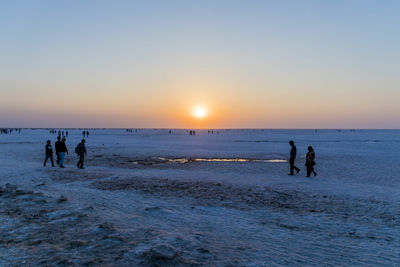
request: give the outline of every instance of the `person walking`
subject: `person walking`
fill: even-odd
[[[62,136],[58,136],[57,139],[57,141],[55,143],[55,148],[57,160],[56,158],[56,164],[59,165],[60,163],[60,153],[59,155],[62,146],[61,137]]]
[[[85,168],[83,166],[85,156],[87,156],[87,153],[85,145],[85,139],[82,139],[80,143],[79,143],[75,149],[75,151],[78,155],[79,156],[79,160],[77,164],[77,167],[81,169]]]
[[[310,177],[311,173],[313,173],[315,177],[317,175],[314,169],[315,161],[315,153],[313,148],[311,147],[313,146],[308,146],[308,151],[306,155],[306,161],[305,165],[307,170],[307,174],[306,177]]]
[[[53,151],[52,147],[51,142],[50,140],[47,140],[47,142],[45,146],[45,156],[46,154],[45,160],[43,166],[46,166],[47,160],[50,159],[52,164],[52,167],[55,167],[53,157]]]
[[[64,136],[62,139],[61,145],[59,151],[59,155],[60,159],[59,164],[60,168],[65,168],[65,166],[63,164],[65,156],[65,152],[66,153],[68,154],[68,150],[66,146],[66,139]]]
[[[289,163],[290,165],[290,171],[289,175],[294,175],[294,171],[295,169],[298,174],[300,170],[300,169],[295,166],[294,164],[297,152],[297,149],[294,143],[295,142],[291,140],[289,143],[291,147]]]

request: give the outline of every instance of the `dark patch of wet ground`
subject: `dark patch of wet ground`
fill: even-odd
[[[400,227],[400,208],[390,203],[373,199],[365,199],[343,196],[322,195],[292,190],[278,191],[268,187],[244,187],[214,182],[200,181],[186,181],[156,178],[146,179],[138,177],[133,177],[129,178],[117,179],[97,181],[93,183],[96,188],[103,190],[136,190],[144,193],[161,197],[185,199],[185,202],[194,205],[201,205],[220,206],[242,210],[248,210],[262,208],[268,208],[278,211],[286,211],[298,214],[322,214],[326,217],[330,217],[347,221],[349,220],[368,225],[372,224],[393,227]]]
[[[187,181],[155,178],[145,179],[137,177],[114,179],[92,182],[95,187],[102,190],[133,190],[141,192],[145,195],[168,200],[176,199],[193,209],[202,206],[220,207],[237,210],[251,214],[257,218],[259,223],[273,231],[284,231],[289,235],[298,235],[302,237],[304,243],[320,243],[318,250],[310,250],[317,254],[309,258],[305,257],[303,264],[308,261],[323,265],[324,260],[330,264],[343,264],[346,260],[351,265],[367,264],[382,265],[393,263],[399,264],[400,240],[400,208],[396,204],[370,198],[358,198],[351,196],[328,195],[292,190],[279,191],[268,187],[246,187],[215,182],[199,181]],[[292,265],[296,261],[292,258],[288,258],[286,263]],[[276,246],[267,242],[265,249]],[[352,248],[360,250],[357,255],[352,252]],[[277,256],[273,261],[286,259],[283,257]],[[320,251],[330,251],[326,256]],[[377,249],[370,252],[366,252],[371,248]],[[365,245],[368,249],[362,250]]]

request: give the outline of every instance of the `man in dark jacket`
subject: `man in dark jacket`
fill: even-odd
[[[60,168],[65,168],[63,164],[65,156],[65,152],[66,153],[68,154],[68,150],[66,146],[66,138],[64,137],[63,136],[62,140],[59,150],[59,154],[60,160],[59,162]]]
[[[294,146],[294,141],[290,140],[289,143],[291,147],[289,163],[290,163],[290,171],[289,175],[294,175],[294,171],[295,169],[298,174],[300,170],[300,169],[295,166],[294,164],[297,152],[297,149],[295,145]]]
[[[45,147],[45,156],[46,154],[45,160],[43,165],[46,166],[47,160],[50,158],[52,165],[53,168],[54,166],[53,153],[52,144],[51,146],[51,141],[49,140],[48,139]]]
[[[60,154],[59,154],[61,150],[62,144],[61,140],[61,136],[59,136],[58,135],[57,140],[55,143],[55,147],[57,159],[56,162],[58,166],[60,163]]]
[[[78,155],[79,156],[79,160],[77,164],[77,167],[81,169],[83,169],[83,165],[85,156],[87,156],[87,154],[85,144],[85,139],[82,139],[81,143],[78,144],[75,151]]]

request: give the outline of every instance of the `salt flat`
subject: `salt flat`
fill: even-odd
[[[120,129],[92,129],[87,139],[88,159],[84,170],[77,169],[74,148],[82,137],[81,130],[70,130],[67,143],[70,153],[66,158],[65,169],[43,167],[45,141],[50,138],[54,144],[56,136],[40,129],[0,136],[0,160],[2,193],[0,197],[0,265],[105,265],[124,266],[139,265],[146,266],[154,264],[172,266],[201,265],[207,266],[334,265],[400,265],[400,196],[399,189],[400,131],[356,130],[219,130],[210,135],[206,130],[198,130],[193,137],[183,130],[146,129],[130,132]],[[313,145],[317,156],[317,177],[305,178],[305,153],[308,145]],[[302,171],[297,175],[288,177],[288,142],[295,139],[298,152],[296,164]]]

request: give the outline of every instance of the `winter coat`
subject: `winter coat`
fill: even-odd
[[[295,145],[293,145],[290,152],[290,158],[294,158],[293,159],[295,158],[297,153],[297,149]]]
[[[66,146],[65,142],[61,142],[60,149],[59,147],[59,152],[67,152],[68,154],[68,150]]]
[[[86,154],[86,148],[84,143],[79,143],[77,147],[77,153],[78,155],[82,155]]]
[[[52,155],[53,154],[52,145],[50,144],[46,144],[45,149],[46,155]]]
[[[313,151],[309,151],[308,153],[307,151],[306,158],[306,165],[315,165],[315,152]]]
[[[55,143],[55,147],[56,153],[63,152],[62,150],[61,152],[62,142],[63,141],[56,141]]]

